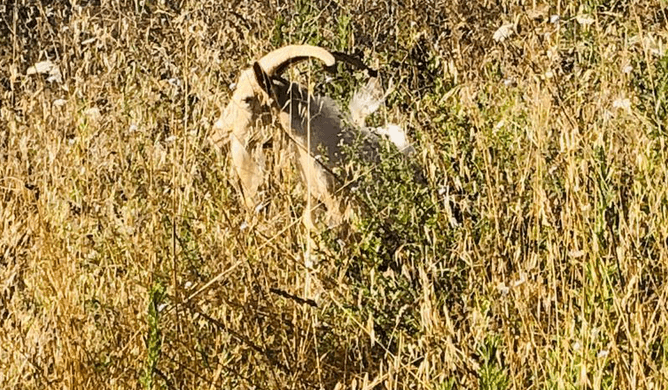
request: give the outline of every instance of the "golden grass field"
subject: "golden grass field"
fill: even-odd
[[[0,3],[0,383],[1,389],[640,389],[668,389],[668,33],[666,1],[587,1],[583,2],[324,0],[250,1],[6,0]],[[389,153],[375,166],[360,164],[354,217],[347,228],[307,230],[301,220],[306,190],[276,128],[266,154],[262,208],[246,210],[225,149],[217,150],[206,139],[227,102],[240,71],[265,53],[289,43],[309,43],[355,55],[397,86],[372,123],[398,123],[406,128],[418,153],[408,162]],[[366,78],[343,64],[327,78],[316,63],[301,65],[291,76],[344,103]],[[307,250],[317,260],[310,271],[303,266]],[[413,179],[416,166],[426,180]]]

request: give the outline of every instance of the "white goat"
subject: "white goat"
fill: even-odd
[[[324,203],[332,219],[337,222],[341,220],[340,207],[334,196],[335,181],[331,169],[342,164],[342,144],[351,145],[359,139],[362,143],[362,158],[375,158],[381,140],[373,131],[364,127],[364,118],[376,110],[385,97],[376,79],[355,94],[350,105],[352,124],[347,124],[334,101],[328,97],[310,95],[305,87],[281,78],[281,73],[294,64],[310,58],[320,59],[328,68],[335,64],[335,57],[325,49],[307,45],[296,45],[281,48],[271,52],[253,64],[252,68],[242,72],[232,97],[219,120],[215,123],[211,140],[220,147],[229,140],[233,166],[240,181],[245,203],[250,208],[255,207],[257,190],[262,180],[261,170],[249,151],[252,134],[251,129],[254,124],[270,118],[272,111],[279,116],[281,125],[296,143],[300,170],[314,197]],[[412,151],[398,125],[375,132],[387,135],[404,152]],[[311,225],[309,209],[307,210],[305,223]]]

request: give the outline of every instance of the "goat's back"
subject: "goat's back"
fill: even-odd
[[[302,87],[295,83],[291,83],[287,90],[279,94],[279,102],[283,112],[290,118],[290,124],[292,135],[299,144],[298,147],[307,149],[313,157],[321,161],[330,169],[342,163],[343,157],[342,145],[353,146],[360,146],[361,158],[374,160],[379,146],[379,138],[374,134],[363,129],[359,129],[347,122],[333,99],[325,96],[317,96],[309,95]],[[310,139],[307,137],[310,132]],[[285,99],[280,99],[282,95]]]

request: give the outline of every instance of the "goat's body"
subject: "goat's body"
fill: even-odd
[[[308,150],[313,157],[322,161],[327,168],[332,169],[341,162],[342,156],[341,144],[351,144],[357,132],[353,129],[344,125],[343,117],[335,102],[331,98],[327,97],[310,95],[303,87],[295,83],[290,83],[288,88],[284,86],[281,80],[278,95],[278,103],[281,108],[281,120],[284,127],[289,128],[291,134],[299,144],[300,148]]]
[[[303,179],[309,184],[311,195],[325,203],[333,223],[339,221],[338,208],[332,196],[339,191],[345,179],[335,177],[333,173],[337,167],[341,167],[346,161],[345,146],[356,152],[361,160],[377,161],[381,138],[365,128],[355,126],[348,115],[342,114],[334,100],[328,97],[309,94],[301,85],[280,79],[275,81],[282,126],[289,130],[291,138],[295,141],[300,169]]]
[[[380,137],[364,127],[364,117],[375,110],[383,99],[369,98],[378,92],[380,86],[375,79],[355,95],[350,115],[343,115],[333,100],[328,97],[315,96],[308,93],[307,89],[296,83],[292,83],[280,77],[280,73],[293,63],[309,58],[318,58],[328,66],[334,66],[334,57],[324,49],[311,46],[288,46],[269,53],[241,74],[237,88],[223,114],[214,126],[213,141],[220,146],[229,139],[233,166],[240,180],[246,205],[251,208],[255,206],[257,190],[262,180],[262,171],[249,150],[251,139],[251,128],[273,111],[279,116],[281,125],[294,141],[301,173],[308,186],[310,195],[324,202],[334,221],[340,220],[338,203],[333,195],[338,190],[332,170],[344,162],[343,145],[358,147],[360,159],[375,161],[380,147]],[[353,106],[359,106],[360,110],[352,110]]]

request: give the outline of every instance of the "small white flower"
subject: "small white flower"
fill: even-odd
[[[579,341],[575,341],[577,342],[573,343],[573,349],[576,351],[578,351],[582,349],[582,345]]]
[[[631,65],[627,65],[622,69],[623,73],[628,74],[630,74],[632,72],[633,68]]]
[[[310,253],[310,251],[306,251],[304,254],[304,264],[307,269],[313,269],[314,266],[319,263],[318,256],[315,254]]]
[[[604,358],[608,356],[609,354],[609,350],[604,349],[600,351],[599,351],[597,355],[597,358]]]
[[[248,229],[248,225],[246,221],[242,222],[242,223],[239,228],[241,232],[242,231],[246,229],[247,227]]]
[[[93,121],[99,121],[101,118],[101,113],[98,107],[92,107],[83,111],[83,114],[89,119]]]
[[[192,286],[193,285],[191,281],[187,281],[184,285],[185,290],[186,289],[190,289]]]
[[[52,68],[56,66],[55,64],[50,61],[46,60],[48,61],[42,61],[37,63],[33,66],[28,68],[27,73],[27,75],[37,74],[37,73],[41,74],[45,74],[50,72]]]
[[[64,99],[58,99],[54,101],[53,104],[54,107],[61,107],[67,103],[68,102]]]
[[[555,24],[559,22],[560,20],[560,15],[554,14],[550,16],[550,23]]]
[[[176,139],[177,141],[177,136],[173,135],[170,136],[165,139],[166,144],[167,143],[171,143],[175,141]]]
[[[62,83],[62,75],[58,66],[52,62],[47,60],[39,62],[34,65],[27,70],[27,75],[40,74],[47,74],[50,76],[46,79],[49,82],[57,81],[55,82]]]
[[[513,23],[509,23],[503,25],[497,29],[493,36],[493,39],[497,42],[502,42],[513,34],[515,26],[515,24]]]
[[[586,26],[588,26],[594,23],[595,21],[596,20],[588,16],[581,15],[576,17],[576,21],[581,25]]]
[[[631,106],[631,101],[627,98],[622,98],[620,97],[613,101],[613,105],[612,103],[613,108],[628,110],[630,110]]]

